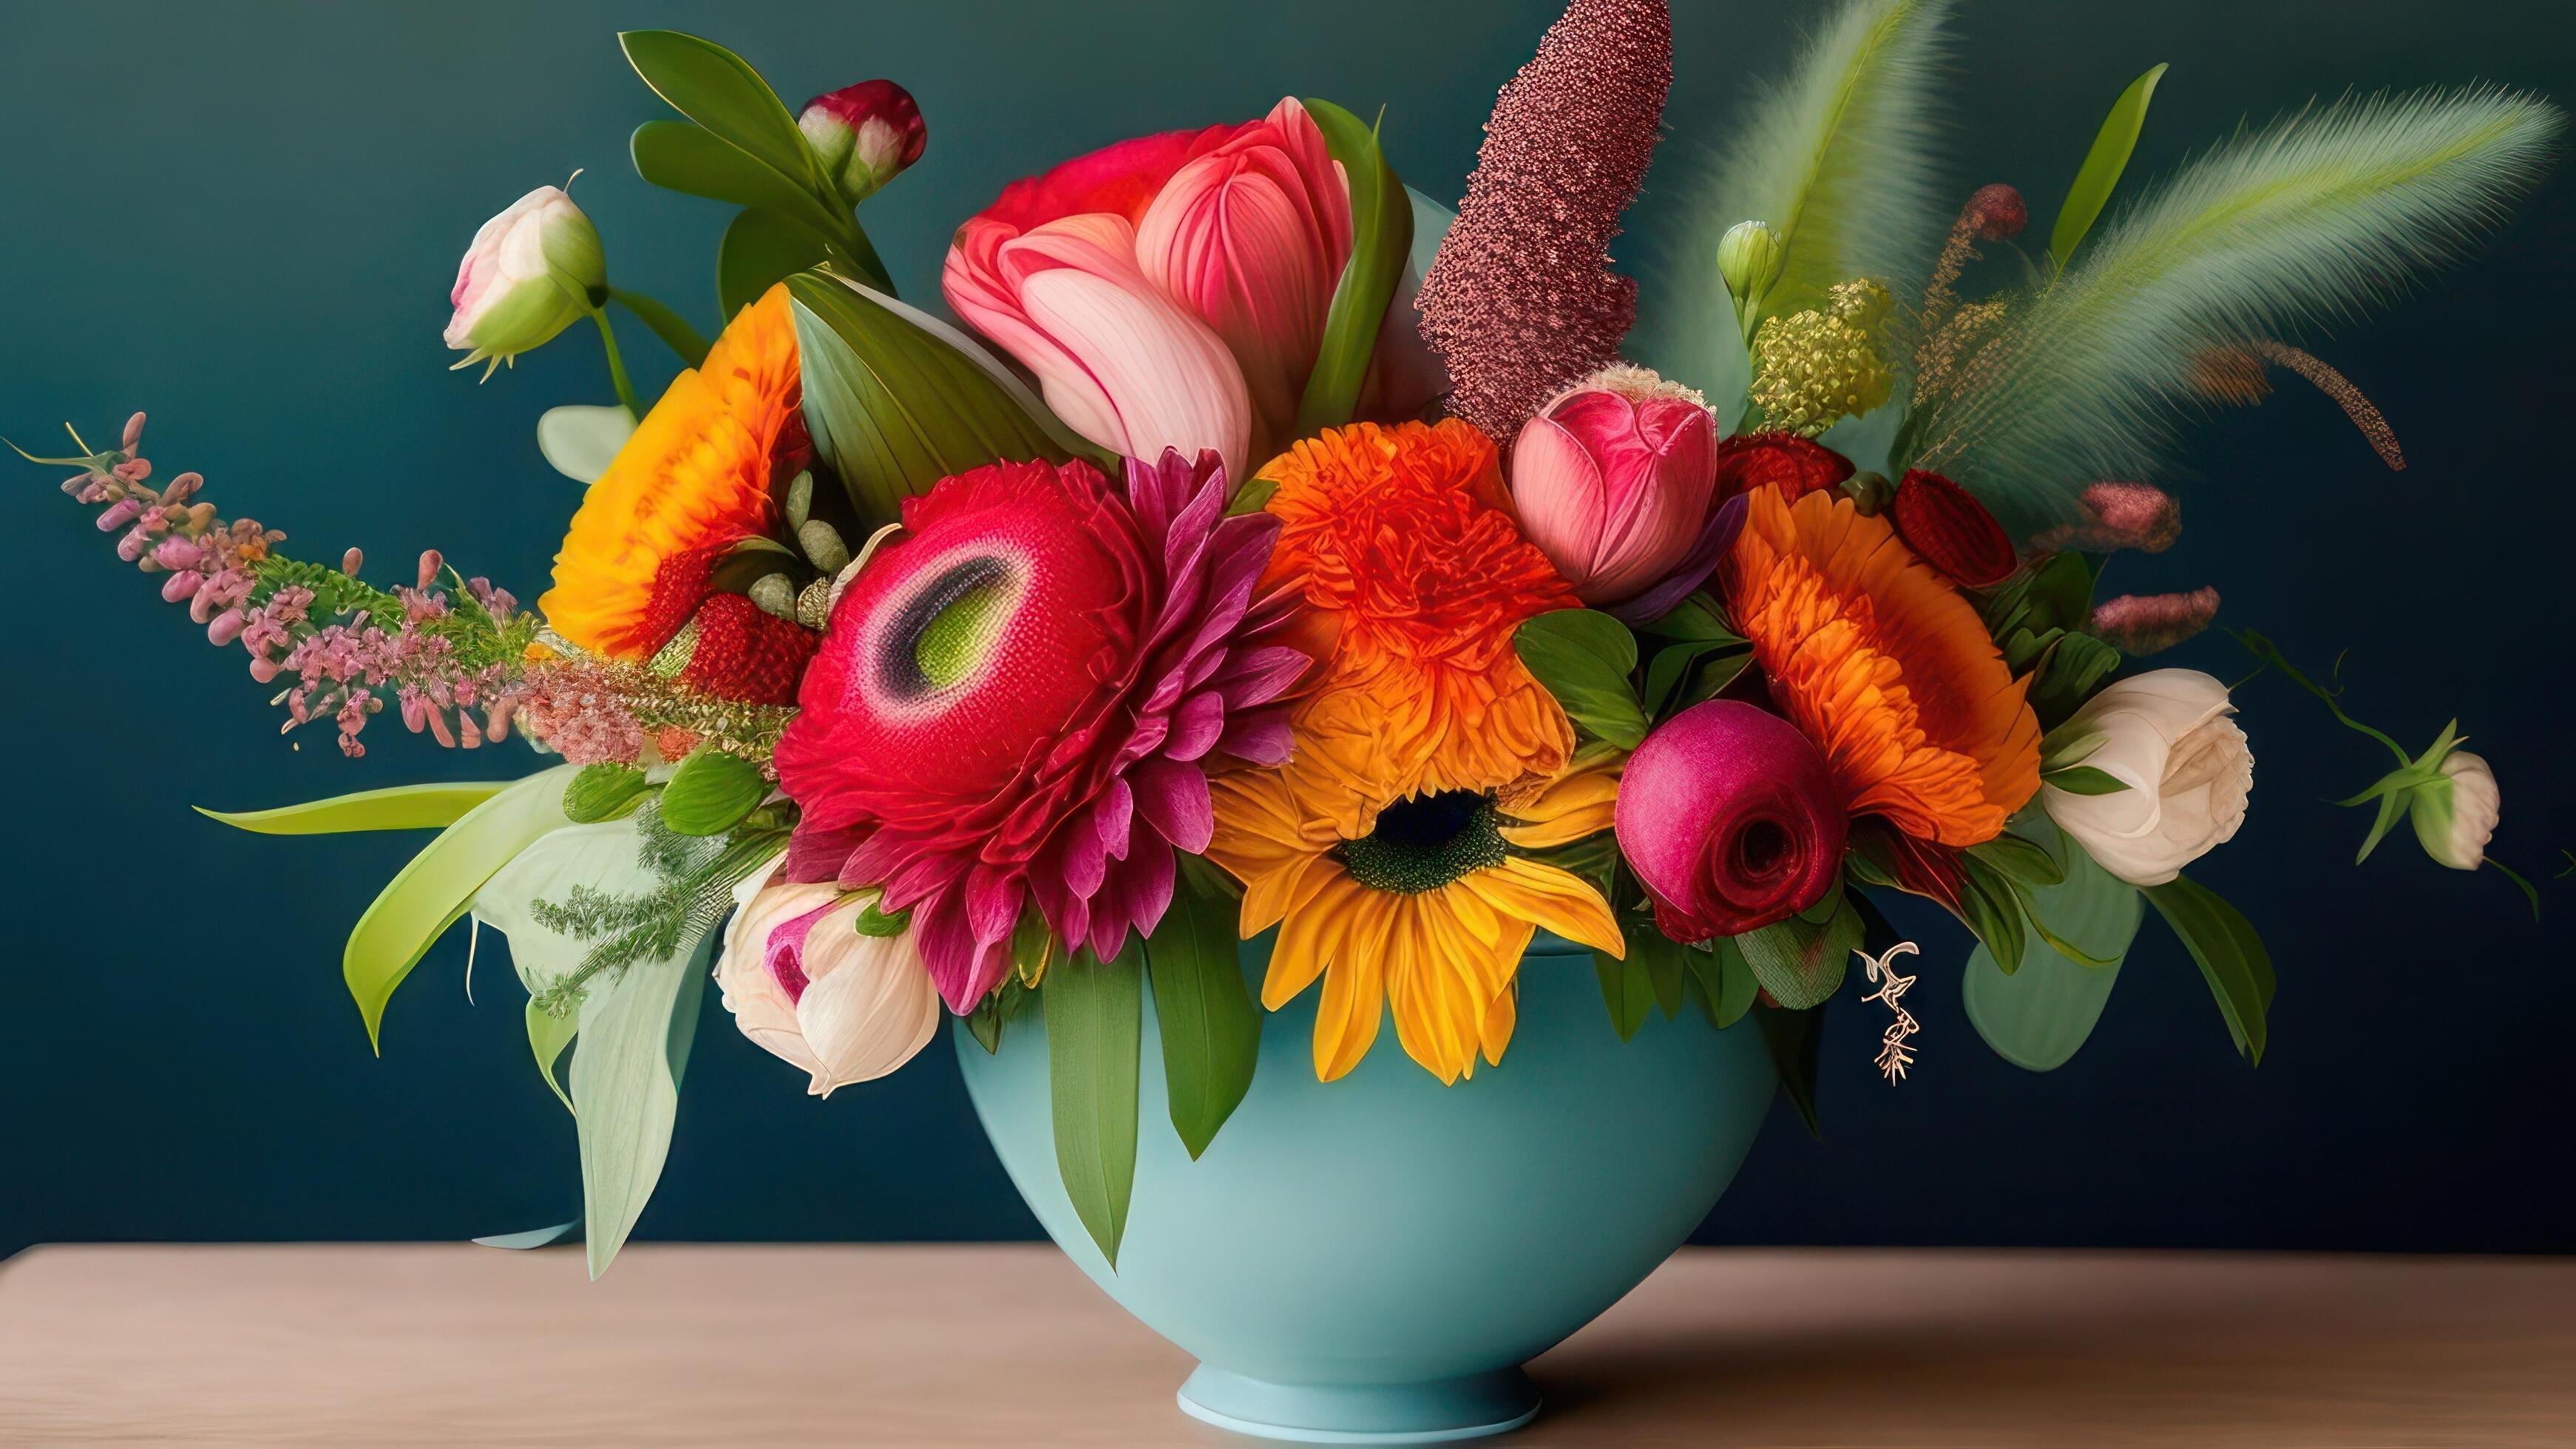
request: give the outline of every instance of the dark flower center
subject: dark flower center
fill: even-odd
[[[1009,568],[1001,560],[987,557],[960,561],[930,581],[901,606],[885,635],[878,664],[879,676],[889,693],[900,699],[919,698],[955,685],[982,662],[1002,621],[1002,606],[1008,599]]]
[[[1474,871],[1500,864],[1506,855],[1492,798],[1482,792],[1450,791],[1401,800],[1383,810],[1369,836],[1341,843],[1336,852],[1353,879],[1371,889],[1401,894],[1415,894],[1439,889]]]

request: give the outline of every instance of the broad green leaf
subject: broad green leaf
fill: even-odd
[[[1625,957],[1616,957],[1597,949],[1591,952],[1604,1001],[1614,1027],[1622,1041],[1632,1040],[1655,1006],[1654,986],[1643,957],[1632,949]]]
[[[2258,1065],[2267,1041],[2267,1015],[2277,984],[2267,949],[2249,921],[2229,903],[2195,882],[2179,876],[2166,884],[2142,888],[2144,894],[2184,943],[2207,980],[2238,1049],[2250,1063]]]
[[[1553,611],[1526,620],[1515,634],[1515,646],[1523,663],[1554,696],[1579,728],[1625,749],[1635,749],[1646,733],[1646,719],[1627,678],[1637,661],[1637,644],[1627,627],[1606,613],[1579,608]]]
[[[1706,641],[1745,646],[1748,642],[1730,628],[1721,606],[1706,592],[1694,592],[1659,619],[1639,627],[1644,633],[1682,642]]]
[[[2144,912],[2137,889],[2101,868],[2079,845],[2046,826],[2054,844],[2066,852],[2065,881],[2032,891],[2029,915],[2056,936],[2106,965],[2097,967],[2073,959],[2040,940],[2027,940],[2019,970],[2006,976],[1982,943],[1971,951],[1960,986],[1966,1011],[1982,1038],[2003,1058],[2030,1071],[2051,1071],[2071,1058],[2088,1038],[2100,1016]]]
[[[1837,889],[1818,904],[1831,907],[1820,922],[1800,914],[1730,939],[1731,947],[1740,952],[1752,975],[1782,1008],[1796,1012],[1818,1006],[1831,997],[1843,981],[1854,949],[1861,945],[1864,929],[1862,918],[1850,904],[1847,893]]]
[[[2029,692],[2030,703],[2043,728],[2052,728],[2074,713],[2105,679],[2120,666],[2123,657],[2117,648],[2092,634],[2070,631],[2061,634],[2046,652],[2039,678]]]
[[[638,1221],[666,1162],[679,1090],[695,1035],[711,938],[704,936],[676,957],[631,965],[612,979],[590,986],[579,1011],[579,1041],[569,1073],[584,1191],[585,1233],[591,1278],[603,1273]]]
[[[1153,990],[1172,1123],[1193,1159],[1200,1157],[1251,1086],[1261,1037],[1261,1021],[1244,980],[1236,932],[1239,910],[1234,900],[1206,895],[1183,882],[1156,931],[1144,941],[1144,960]]]
[[[742,756],[710,747],[697,750],[682,761],[664,786],[661,799],[661,820],[676,834],[692,836],[712,836],[725,833],[759,807],[772,788],[758,766]]]
[[[622,31],[619,41],[634,70],[661,98],[713,137],[821,200],[828,197],[837,205],[839,198],[783,101],[753,67],[725,47],[695,36],[668,30]]]
[[[2017,973],[2024,953],[2025,930],[2019,898],[2007,876],[1978,857],[1963,853],[1959,858],[1963,878],[1960,893],[1960,914],[1974,936],[1988,949],[2004,975]]]
[[[1373,127],[1332,102],[1309,98],[1303,104],[1321,131],[1332,158],[1341,164],[1348,183],[1353,247],[1329,307],[1322,341],[1302,399],[1296,426],[1299,437],[1351,421],[1390,304],[1409,260],[1414,216],[1411,198],[1386,160]]]
[[[1778,1081],[1811,1137],[1822,1140],[1816,1103],[1824,1007],[1800,1011],[1757,1005],[1752,1013],[1770,1049]]]
[[[720,315],[729,321],[743,309],[757,302],[771,287],[793,275],[823,263],[827,247],[808,228],[772,210],[747,209],[737,214],[720,241],[717,268],[717,287]]]
[[[1731,940],[1720,940],[1710,954],[1717,960],[1719,969],[1718,990],[1710,994],[1714,1008],[1713,1025],[1721,1029],[1732,1026],[1743,1017],[1758,999],[1760,985],[1740,951]]]
[[[553,407],[540,416],[536,431],[540,453],[557,472],[577,482],[588,484],[604,474],[637,426],[636,418],[621,405],[589,405],[570,404]]]
[[[1060,1175],[1070,1202],[1114,1272],[1130,1203],[1138,1133],[1138,1084],[1143,965],[1140,951],[1133,943],[1112,962],[1102,963],[1085,950],[1051,968],[1040,991],[1049,1050],[1053,1130]]]
[[[901,500],[927,492],[939,480],[997,460],[1066,460],[1073,456],[974,360],[866,292],[827,275],[809,272],[790,279],[803,378],[805,415],[817,450],[847,488],[862,521],[871,528],[899,520]]]
[[[2154,89],[2169,67],[2161,62],[2134,80],[2121,94],[2102,123],[2052,227],[2050,252],[2061,271],[2108,203],[2139,139]]]
[[[2007,833],[1968,849],[2011,879],[2034,885],[2054,885],[2065,879],[2065,869],[2046,847],[2022,835]]]
[[[542,1078],[569,1112],[574,1110],[573,1101],[558,1074],[558,1065],[565,1050],[570,1047],[578,1031],[578,1015],[555,1016],[543,1009],[532,999],[525,1004],[525,1023],[532,1054]]]
[[[295,835],[445,828],[508,787],[506,782],[467,782],[388,787],[259,811],[223,812],[192,806],[203,816],[248,832],[275,835]]]
[[[689,121],[661,120],[643,122],[630,138],[630,154],[637,173],[647,182],[665,189],[781,214],[826,241],[850,246],[856,223],[846,212],[826,204],[793,177],[769,167]]]
[[[1750,662],[1749,648],[1741,641],[1697,640],[1670,644],[1655,653],[1648,666],[1643,694],[1644,703],[1654,718],[1661,720],[1715,694]]]
[[[578,767],[559,766],[509,785],[454,821],[395,876],[362,915],[344,947],[343,977],[361,1012],[372,1046],[379,1050],[382,1015],[391,994],[436,939],[464,915],[476,892],[503,866],[545,834],[571,825],[561,808],[563,789]]]
[[[639,807],[652,786],[646,771],[635,766],[612,762],[602,762],[583,767],[565,790],[564,811],[575,824],[593,824],[625,817]]]
[[[1689,948],[1666,937],[1649,922],[1629,931],[1627,937],[1630,956],[1643,962],[1655,1001],[1668,1021],[1677,1018],[1685,999],[1685,980],[1688,970]]]

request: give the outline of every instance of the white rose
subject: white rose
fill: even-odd
[[[874,896],[847,894],[836,884],[755,884],[767,878],[765,869],[735,891],[740,906],[729,926],[715,973],[724,1004],[746,1036],[771,1053],[809,1073],[814,1096],[895,1071],[930,1042],[942,1017],[940,1000],[909,930],[885,937],[860,934],[855,922]]]
[[[2244,734],[2228,716],[2234,712],[2223,682],[2197,671],[2164,668],[2115,682],[2087,702],[2059,731],[2075,751],[2074,762],[2104,772],[2127,787],[2110,793],[2084,795],[2043,783],[2041,798],[2048,815],[2108,871],[2133,885],[2150,886],[2172,881],[2184,866],[2234,835],[2243,821],[2252,781],[2252,759]]]
[[[2439,863],[2458,870],[2475,870],[2484,862],[2484,851],[2500,818],[2500,792],[2490,766],[2479,754],[2455,749],[2441,760],[2439,777],[2415,788],[2410,811],[2413,824],[2426,853]]]

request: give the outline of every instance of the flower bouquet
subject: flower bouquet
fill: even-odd
[[[460,750],[532,745],[546,768],[215,817],[252,832],[438,831],[357,921],[342,969],[372,1040],[405,976],[460,921],[507,936],[537,1070],[575,1115],[591,1272],[608,1266],[659,1178],[708,970],[737,1026],[825,1093],[897,1070],[950,1024],[995,1146],[1052,1231],[1121,1300],[1208,1361],[1184,1406],[1254,1432],[1459,1435],[1525,1420],[1533,1402],[1512,1370],[1650,1272],[1722,1191],[1779,1083],[1811,1123],[1819,1014],[1839,994],[1885,1024],[1875,1070],[1900,1081],[1923,1045],[1904,998],[1926,962],[2003,1056],[2045,1070],[2081,1046],[2146,909],[2181,938],[2244,1057],[2261,1058],[2274,967],[2248,918],[2183,872],[2239,828],[2253,771],[2228,684],[2138,662],[2210,626],[2217,593],[2102,596],[2117,554],[2174,545],[2179,505],[2153,478],[2179,419],[2301,379],[2332,397],[2391,468],[2404,463],[2393,429],[2349,381],[2291,339],[2456,256],[2530,180],[2560,125],[2548,104],[2495,89],[2348,98],[2299,110],[2117,197],[2162,66],[2117,97],[2043,239],[2012,186],[1946,191],[1929,153],[1946,4],[1845,0],[1721,146],[1645,289],[1608,256],[1656,146],[1674,51],[1661,0],[1574,0],[1500,96],[1456,212],[1405,186],[1359,112],[1290,97],[1257,119],[1127,140],[1016,182],[958,228],[940,280],[953,322],[897,297],[859,217],[925,150],[926,120],[899,85],[875,79],[790,109],[731,51],[672,31],[621,36],[634,70],[674,112],[633,133],[644,181],[728,204],[712,343],[673,307],[610,284],[602,240],[564,189],[540,187],[483,226],[459,267],[447,343],[484,374],[587,319],[601,334],[616,405],[556,407],[538,430],[546,459],[587,486],[535,608],[431,553],[389,588],[206,502],[193,472],[156,487],[136,414],[114,446],[52,459],[124,557],[353,757],[380,714]],[[2340,696],[2243,630],[2254,660],[2393,750],[2361,855],[2405,820],[2437,864],[2477,869],[2499,814],[2495,776],[2448,726],[2420,753],[2347,717]],[[618,310],[677,353],[687,369],[647,407],[618,353]],[[1938,903],[1968,950],[1900,940],[1876,904],[1894,891]],[[1564,1104],[1609,1094],[1638,1105],[1635,1139]]]

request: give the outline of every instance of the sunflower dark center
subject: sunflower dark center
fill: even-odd
[[[1382,811],[1370,835],[1341,843],[1337,851],[1347,871],[1363,886],[1392,893],[1415,894],[1439,889],[1473,871],[1497,865],[1506,857],[1498,817],[1490,797],[1480,792],[1450,791],[1401,800]]]
[[[885,634],[878,663],[879,678],[895,698],[914,699],[948,688],[970,674],[987,654],[1009,595],[1009,568],[998,558],[975,558],[956,563],[921,588],[900,607]]]

